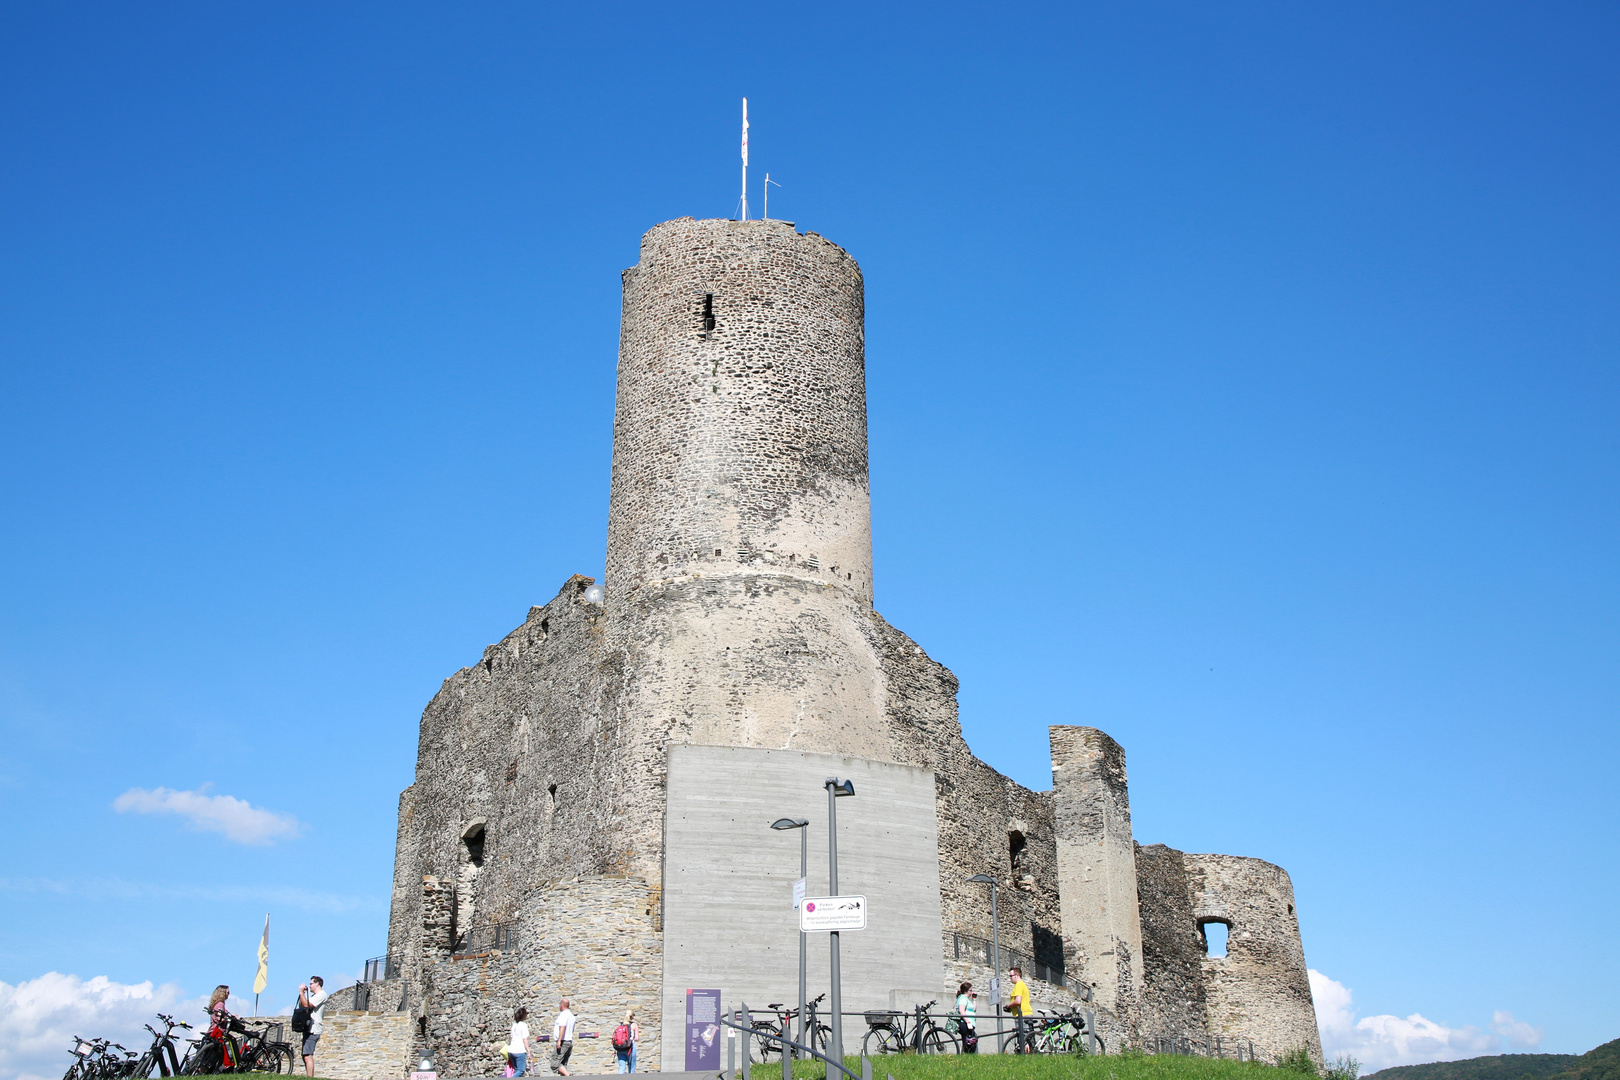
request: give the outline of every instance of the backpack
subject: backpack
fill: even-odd
[[[291,1019],[291,1030],[297,1033],[309,1033],[311,1026],[311,1010],[304,1006],[298,1006],[293,1009]]]
[[[628,1024],[620,1024],[614,1031],[612,1038],[612,1045],[615,1050],[620,1052],[627,1051],[631,1048],[632,1044],[630,1028]]]

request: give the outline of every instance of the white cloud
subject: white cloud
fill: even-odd
[[[1351,989],[1313,969],[1308,973],[1325,1055],[1330,1060],[1347,1053],[1362,1063],[1364,1073],[1394,1066],[1502,1053],[1504,1038],[1516,1048],[1533,1048],[1541,1042],[1543,1030],[1515,1019],[1510,1013],[1498,1010],[1493,1015],[1493,1034],[1472,1025],[1453,1029],[1416,1013],[1404,1018],[1388,1014],[1357,1017]]]
[[[184,1000],[181,990],[171,983],[156,987],[149,981],[131,985],[116,983],[101,975],[84,982],[76,976],[53,972],[13,985],[0,981],[0,1080],[58,1080],[73,1060],[70,1052],[75,1036],[110,1038],[133,1050],[144,1050],[151,1038],[142,1026],[161,1012],[182,1017],[200,1015],[207,999]]]
[[[1515,1050],[1533,1052],[1540,1046],[1545,1034],[1544,1029],[1515,1019],[1509,1011],[1498,1010],[1493,1013],[1492,1027],[1496,1034],[1509,1042]]]
[[[297,837],[301,826],[294,816],[251,806],[248,802],[231,796],[207,794],[209,784],[194,791],[178,791],[161,787],[154,789],[133,788],[120,795],[112,805],[119,812],[178,814],[188,819],[194,829],[224,833],[227,838],[239,843],[260,845],[273,843],[277,839]]]

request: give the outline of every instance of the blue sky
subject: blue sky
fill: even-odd
[[[960,675],[963,725],[976,752],[1026,785],[1049,787],[1045,724],[1092,723],[1127,747],[1138,840],[1271,858],[1293,874],[1307,953],[1342,1044],[1377,1062],[1528,1048],[1577,1053],[1617,1035],[1616,826],[1620,285],[1620,10],[1611,4],[626,6],[596,15],[574,5],[16,4],[0,9],[0,806],[0,1029],[56,1031],[14,1003],[48,971],[193,995],[250,984],[261,919],[273,915],[270,1005],[284,1008],[303,975],[350,978],[383,947],[397,793],[411,781],[419,712],[439,685],[576,573],[601,574],[620,281],[644,229],[667,218],[735,213],[738,99],[751,98],[754,202],[769,170],[773,212],[845,245],[865,271],[877,609]],[[55,1075],[57,1050],[0,1060],[0,1075]]]

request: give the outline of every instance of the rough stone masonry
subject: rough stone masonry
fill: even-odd
[[[638,266],[625,271],[605,585],[579,575],[476,663],[448,678],[422,715],[415,781],[401,794],[388,944],[402,983],[372,998],[404,1001],[412,1020],[401,1066],[431,1052],[442,1075],[498,1075],[496,1046],[520,1003],[546,1026],[560,996],[572,997],[585,1029],[608,1031],[632,1008],[642,1028],[642,1068],[678,1068],[682,1033],[664,1023],[666,919],[697,928],[729,925],[725,892],[683,887],[669,910],[668,823],[705,791],[702,782],[670,785],[672,746],[728,747],[761,755],[727,786],[746,821],[768,821],[777,777],[805,777],[810,754],[899,766],[933,781],[933,828],[905,834],[937,837],[937,866],[892,886],[938,892],[939,933],[910,934],[905,949],[930,949],[933,986],[887,987],[867,976],[856,997],[949,996],[960,977],[989,981],[962,943],[991,937],[988,894],[966,878],[985,871],[999,879],[1000,942],[1040,965],[1036,999],[1062,1004],[1089,995],[1109,1048],[1167,1038],[1241,1037],[1267,1058],[1301,1047],[1321,1056],[1290,882],[1282,869],[1257,860],[1137,846],[1131,830],[1124,750],[1098,729],[1052,727],[1053,790],[1028,791],[975,758],[961,735],[954,676],[873,610],[864,366],[864,287],[857,263],[836,244],[782,222],[681,219],[658,225],[643,237]],[[612,1065],[606,1038],[580,1044],[585,1072]],[[1204,926],[1229,926],[1229,954],[1208,956]],[[740,984],[761,973],[717,966],[712,977]],[[852,1016],[845,1045],[865,1030]],[[796,877],[797,842],[783,869]]]

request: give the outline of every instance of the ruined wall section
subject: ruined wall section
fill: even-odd
[[[1077,971],[1095,990],[1098,1004],[1126,1017],[1136,1017],[1143,978],[1142,937],[1124,751],[1116,741],[1093,727],[1053,726],[1049,729],[1056,809],[1058,874],[1064,940],[1071,971]]]
[[[624,776],[618,752],[627,737],[614,712],[620,666],[603,646],[603,609],[583,598],[591,579],[575,576],[546,606],[533,608],[523,624],[485,652],[481,662],[448,678],[422,715],[415,783],[402,795],[389,946],[417,986],[423,957],[450,952],[456,939],[514,921],[521,903],[535,887],[559,879],[623,872],[638,845],[656,850],[657,835],[635,836],[618,827],[624,801],[649,795]],[[454,893],[447,926],[424,941],[423,877],[432,877]]]
[[[426,974],[433,990],[426,1033],[417,1030],[411,1046],[416,1056],[431,1048],[439,1074],[462,1077],[501,1076],[502,1062],[492,1048],[506,1039],[517,1004],[530,1008],[530,1027],[536,1037],[549,1033],[559,999],[570,997],[582,1037],[577,1041],[571,1065],[576,1073],[613,1072],[615,1065],[609,1034],[629,1009],[635,1010],[641,1033],[639,1068],[656,1072],[660,1032],[658,1008],[662,963],[661,944],[647,917],[652,892],[642,879],[606,875],[559,882],[537,889],[524,900],[513,920],[520,929],[516,947],[436,957]],[[542,1042],[529,1067],[542,1071],[552,1044]],[[600,1038],[583,1038],[585,1032],[599,1032]]]
[[[1136,847],[1136,860],[1143,957],[1143,981],[1140,1005],[1140,1029],[1142,1037],[1198,1037],[1207,1031],[1204,975],[1202,966],[1207,950],[1194,918],[1183,853],[1161,844]]]
[[[1320,1068],[1322,1052],[1290,878],[1282,868],[1263,860],[1224,855],[1185,854],[1183,858],[1193,920],[1198,926],[1213,920],[1228,925],[1227,955],[1223,958],[1203,957],[1201,963],[1206,990],[1206,1007],[1210,1033],[1250,1038],[1263,1059],[1275,1059],[1303,1045]]]
[[[1059,969],[1063,959],[1052,793],[1034,792],[1009,779],[974,756],[964,738],[958,714],[956,676],[874,611],[870,616],[870,634],[881,659],[891,759],[932,770],[936,775],[941,897],[943,929],[991,939],[989,886],[968,883],[966,879],[980,872],[999,879],[998,912],[1001,944]]]

